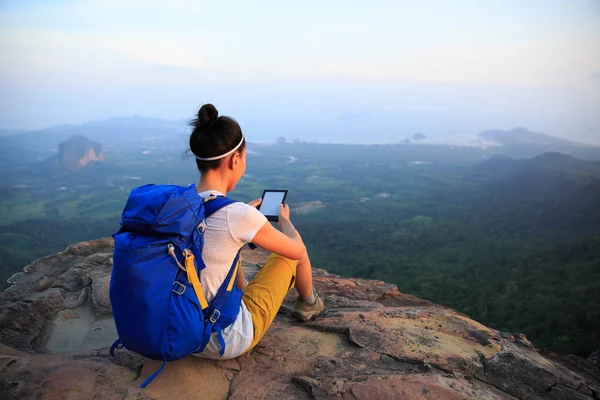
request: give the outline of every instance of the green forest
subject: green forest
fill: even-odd
[[[342,275],[384,280],[397,285],[400,290],[453,308],[489,326],[504,331],[525,333],[538,347],[585,356],[600,346],[600,164],[553,152],[538,155],[534,151],[512,158],[501,149],[434,145],[329,145],[305,143],[281,143],[274,145],[249,144],[247,173],[230,197],[244,202],[259,196],[263,189],[288,189],[292,218],[306,243],[315,266]],[[69,173],[51,175],[31,162],[24,162],[9,172],[3,170],[0,207],[0,271],[2,282],[34,259],[59,251],[75,242],[108,236],[118,229],[119,214],[131,188],[147,183],[191,184],[197,177],[193,161],[183,156],[183,145],[176,149],[153,147],[120,149],[105,148],[106,162]]]

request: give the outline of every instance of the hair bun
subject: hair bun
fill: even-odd
[[[208,124],[212,124],[218,117],[218,112],[214,105],[210,104],[204,104],[198,112],[197,117],[198,126],[202,126]]]

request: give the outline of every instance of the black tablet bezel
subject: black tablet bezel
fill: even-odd
[[[285,204],[285,201],[287,197],[288,191],[289,190],[273,190],[265,189],[262,194],[261,199],[264,199],[265,194],[268,192],[275,192],[279,193],[283,192],[284,194],[281,204]],[[273,215],[275,216],[269,215],[265,215],[266,219],[273,222],[278,222],[278,215]],[[260,211],[260,205],[256,208]]]

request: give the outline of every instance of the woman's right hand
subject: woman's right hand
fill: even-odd
[[[284,203],[279,205],[279,219],[282,220],[288,220],[289,222],[290,216],[290,210],[288,205]]]

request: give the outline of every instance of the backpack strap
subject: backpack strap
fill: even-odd
[[[224,196],[208,196],[204,201],[204,208],[205,218],[208,218],[216,212],[228,205],[235,203],[236,201],[228,198]]]
[[[185,268],[188,280],[192,285],[202,309],[202,310],[206,310],[209,305],[205,293],[204,293],[199,280],[198,272],[202,270],[205,266],[201,257],[197,261],[200,265],[198,271],[196,270],[196,259],[193,252],[187,249],[184,249],[184,256]],[[208,197],[204,202],[204,210],[205,218],[207,218],[219,210],[230,204],[235,203],[235,201],[223,196],[218,196],[216,197]],[[194,233],[194,244],[200,242],[203,246],[203,238],[197,237],[205,232],[197,230]],[[239,253],[235,260],[238,261]],[[207,226],[204,224],[203,229]]]
[[[206,198],[203,198],[204,218],[198,225],[192,234],[190,249],[196,257],[196,261],[198,268],[198,273],[206,267],[201,257],[204,241],[203,235],[206,228],[206,219],[208,218],[216,212],[226,206],[237,202],[221,195],[217,196],[211,195]],[[194,188],[194,193],[198,198],[197,194]]]
[[[192,252],[187,249],[184,250],[185,258],[185,268],[189,282],[191,283],[196,294],[202,310],[207,309],[209,305],[200,283],[195,267],[195,258]],[[220,293],[222,288],[223,288],[227,282],[227,291],[231,291],[235,282],[240,262],[240,250],[235,257],[234,262],[218,293]]]
[[[230,310],[232,305],[235,307],[235,311],[239,312],[239,304],[231,304],[232,291],[240,289],[234,288],[235,283],[241,261],[240,255],[241,248],[237,254],[228,273],[219,290],[206,311],[207,319],[205,322],[205,327],[204,336],[205,342],[203,342],[200,351],[202,351],[210,339],[212,332],[216,332],[221,349],[220,353],[221,357],[225,354],[225,343],[222,334],[222,328],[219,322],[222,312],[225,313]]]
[[[205,268],[202,258],[195,259],[194,254],[200,254],[204,243],[203,234],[207,226],[204,220],[194,234],[193,240],[194,246],[191,251],[184,249],[186,271],[188,276],[188,280],[192,285],[197,296],[205,316],[205,328],[202,341],[198,351],[203,351],[211,337],[212,332],[216,332],[221,349],[221,357],[226,349],[221,326],[218,321],[221,316],[221,311],[225,310],[229,304],[231,295],[239,269],[241,248],[237,254],[226,277],[213,300],[208,304],[206,297],[200,284],[198,274],[195,267],[197,262],[200,271]],[[235,201],[224,196],[210,196],[204,199],[204,215],[205,219],[209,217],[219,210],[237,201]],[[239,305],[233,304],[233,305],[239,313]]]
[[[204,205],[205,209],[205,217],[207,218],[215,212],[224,207],[235,202],[232,200],[224,196],[218,196],[214,197],[208,197],[205,201]],[[258,246],[250,242],[248,244],[249,248],[253,250],[257,248]]]
[[[116,339],[116,340],[111,346],[109,351],[110,355],[114,357],[115,355],[115,350],[117,349],[121,349],[124,347],[119,338]]]
[[[150,376],[141,384],[140,388],[144,389],[147,386],[162,372],[166,364],[167,361],[166,356],[163,356],[163,362],[159,369],[156,371]]]
[[[185,263],[185,267],[188,279],[188,280],[192,285],[202,309],[203,310],[208,309],[208,304],[207,300],[200,283],[197,271],[195,265],[195,258],[192,252],[191,253],[188,249],[184,249]]]

